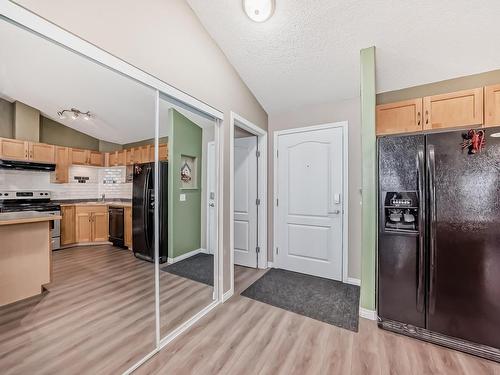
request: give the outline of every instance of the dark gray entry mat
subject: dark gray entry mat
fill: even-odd
[[[244,291],[241,295],[277,307],[356,332],[358,331],[359,300],[360,290],[358,286],[347,284],[337,281],[280,269],[271,269]]]
[[[200,253],[181,261],[165,266],[160,270],[167,272],[202,283],[213,286],[214,280],[214,259],[213,255]]]

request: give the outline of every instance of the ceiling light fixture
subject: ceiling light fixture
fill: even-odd
[[[70,110],[65,109],[61,111],[57,112],[58,116],[62,120],[66,118],[66,113],[70,114],[70,116],[72,120],[76,120],[80,115],[83,115],[83,119],[85,120],[89,120],[92,116],[93,115],[89,112],[91,111],[83,112],[75,108],[71,108]]]
[[[490,134],[490,137],[496,138],[500,138],[500,132],[498,132]]]
[[[273,14],[275,9],[275,0],[243,0],[243,8],[248,17],[253,21],[258,22],[264,22],[268,20]]]

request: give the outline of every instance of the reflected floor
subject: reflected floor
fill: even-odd
[[[101,374],[121,373],[148,353],[154,349],[154,268],[153,264],[136,259],[130,251],[106,245],[78,247],[56,251],[53,255],[53,282],[44,294],[0,308],[0,366],[3,374],[52,374],[56,373]],[[168,332],[212,301],[212,287],[167,273],[160,272],[160,294],[162,315],[161,332]]]

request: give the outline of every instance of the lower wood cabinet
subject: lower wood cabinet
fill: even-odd
[[[108,241],[109,222],[107,206],[76,206],[75,216],[76,238],[76,243],[101,242]]]
[[[132,208],[130,207],[125,207],[124,210],[124,245],[127,246],[130,250],[132,247]]]
[[[61,223],[61,245],[67,245],[72,244],[76,242],[75,229],[75,206],[61,206],[61,214],[62,218]]]

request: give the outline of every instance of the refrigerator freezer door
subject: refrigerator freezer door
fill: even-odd
[[[423,177],[419,171],[419,150],[422,158],[425,138],[421,135],[413,136],[395,136],[379,138],[378,146],[379,162],[379,231],[378,254],[378,316],[383,320],[391,320],[419,327],[425,327],[425,313],[422,281],[425,275],[425,267],[421,261],[424,255],[425,247],[419,245],[424,238],[425,232],[417,233],[390,233],[383,230],[384,192],[390,192],[407,191],[422,192]],[[425,231],[425,226],[421,225],[418,230]],[[419,204],[423,201],[419,195]],[[420,165],[420,169],[424,166]]]
[[[434,243],[434,251],[429,262],[435,266],[430,269],[430,277],[428,313],[428,330],[496,348],[500,348],[500,151],[500,138],[491,138],[488,134],[500,131],[500,128],[486,130],[486,147],[481,153],[471,154],[461,150],[462,131],[427,135],[427,157],[430,163],[428,172],[433,174],[434,185],[430,186],[429,193],[435,190],[435,201],[431,201],[432,194],[429,194],[429,217],[435,219],[429,221],[430,244]],[[430,152],[434,150],[433,159]]]

